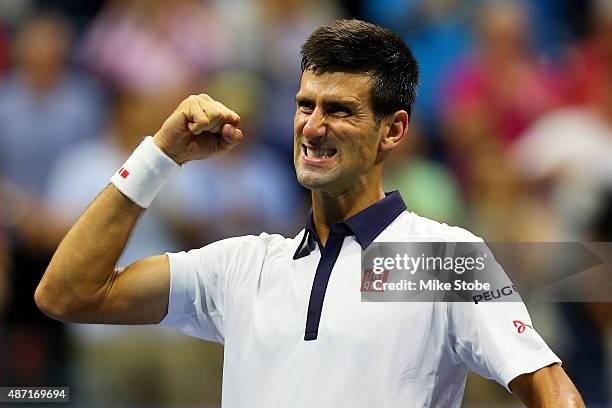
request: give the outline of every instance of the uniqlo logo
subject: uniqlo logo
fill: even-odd
[[[122,178],[126,179],[128,177],[129,173],[124,167],[121,167],[118,172],[118,173]]]
[[[384,270],[381,274],[374,273],[372,269],[365,269],[362,275],[361,288],[361,292],[384,292],[383,285],[382,284],[387,282],[389,274],[389,270]]]

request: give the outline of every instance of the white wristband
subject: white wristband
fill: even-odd
[[[164,153],[153,141],[152,137],[148,136],[140,144],[124,164],[111,178],[111,182],[120,191],[131,200],[143,208],[147,208],[160,190],[173,176],[179,172],[182,167]]]

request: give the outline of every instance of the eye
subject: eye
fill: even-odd
[[[297,105],[300,110],[301,111],[305,113],[311,113],[314,109],[314,104],[310,101],[307,100],[297,101]]]
[[[343,104],[339,103],[330,103],[326,105],[326,112],[331,115],[333,115],[339,117],[346,117],[352,115],[352,110],[348,107]]]
[[[330,112],[328,113],[338,116],[343,117],[352,115],[352,111],[348,108],[342,105],[334,107],[328,111]]]
[[[348,115],[352,114],[352,111],[348,108],[343,106],[339,106],[336,110],[337,112],[342,113]]]

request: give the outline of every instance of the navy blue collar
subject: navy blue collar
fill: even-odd
[[[356,240],[364,250],[407,208],[399,192],[395,191],[390,193],[386,193],[384,198],[351,217],[343,221],[333,224],[330,228],[347,230],[347,235],[354,235]],[[296,260],[308,255],[314,250],[317,242],[320,248],[322,245],[315,228],[311,209],[309,212],[303,237],[292,259]]]

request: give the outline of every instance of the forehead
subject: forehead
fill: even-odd
[[[311,70],[306,70],[302,75],[299,89],[297,97],[304,97],[321,100],[336,100],[341,99],[352,100],[357,102],[368,103],[370,95],[371,85],[371,77],[366,74],[360,74],[341,72],[315,73]]]

